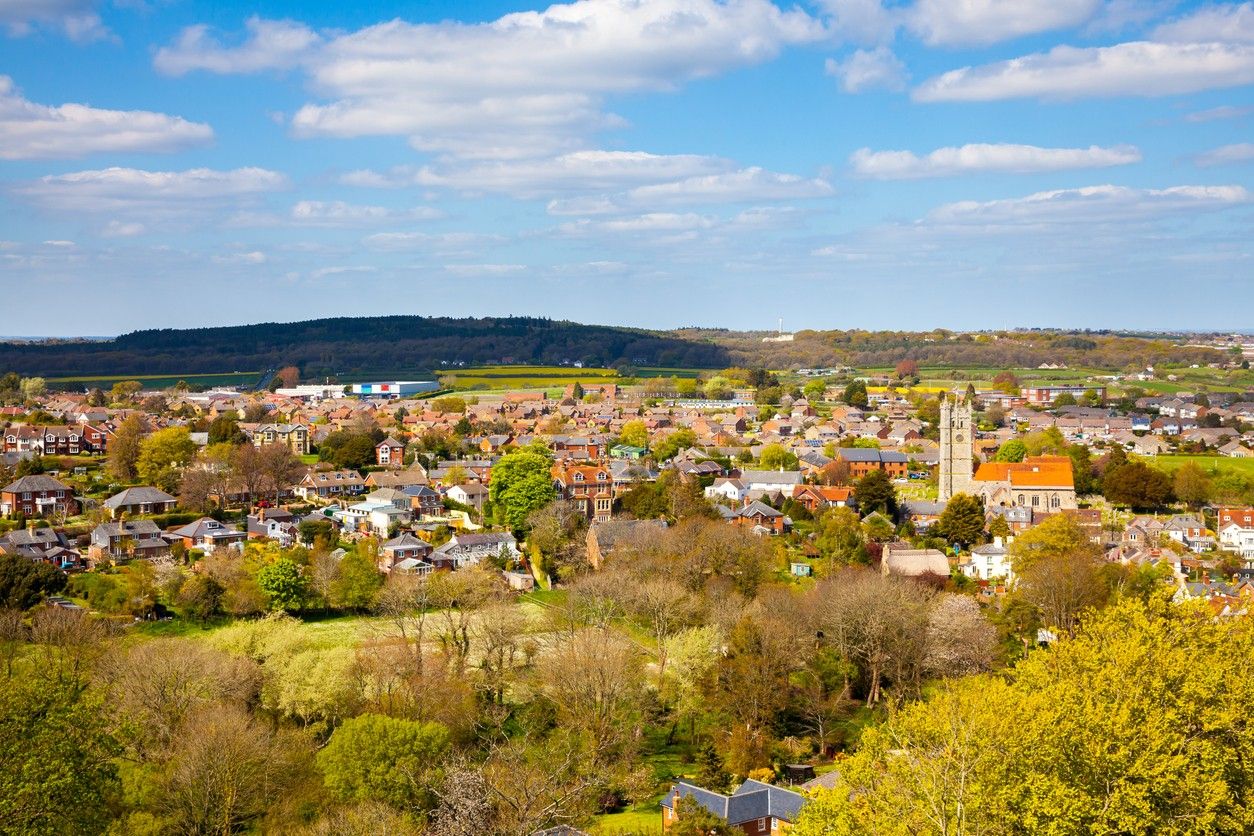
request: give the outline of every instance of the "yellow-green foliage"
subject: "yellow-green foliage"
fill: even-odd
[[[1033,654],[1006,678],[987,675],[955,681],[930,700],[905,707],[882,727],[865,732],[859,752],[841,767],[843,785],[819,793],[800,818],[794,836],[835,836],[839,834],[1027,833],[1042,834],[1212,834],[1252,832],[1254,821],[1254,680],[1247,663],[1254,651],[1254,626],[1248,618],[1213,620],[1209,607],[1126,602],[1089,618],[1077,637]]]

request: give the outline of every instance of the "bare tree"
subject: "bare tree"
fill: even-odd
[[[964,595],[944,594],[935,599],[928,617],[926,669],[929,673],[939,676],[959,676],[988,670],[991,665],[997,639],[995,627],[983,616],[976,600]]]

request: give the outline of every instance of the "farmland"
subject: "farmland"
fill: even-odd
[[[1247,459],[1218,456],[1183,455],[1165,455],[1145,458],[1148,463],[1168,473],[1173,473],[1187,463],[1193,463],[1199,466],[1209,474],[1214,475],[1225,473],[1237,473],[1254,480],[1254,459]]]
[[[136,380],[143,384],[144,388],[152,390],[169,388],[174,386],[181,381],[196,387],[231,386],[246,386],[256,384],[262,374],[258,371],[225,373],[170,375],[110,375],[49,378],[46,382],[50,389],[59,390],[80,390],[88,388],[99,388],[107,390],[118,382]]]

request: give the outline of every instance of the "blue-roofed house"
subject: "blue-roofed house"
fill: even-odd
[[[730,795],[725,795],[683,782],[673,785],[662,801],[664,830],[669,831],[678,819],[676,808],[681,798],[692,797],[703,807],[732,826],[740,828],[747,834],[764,834],[779,833],[794,824],[801,809],[807,800],[805,796],[790,790],[753,780],[747,780]]]

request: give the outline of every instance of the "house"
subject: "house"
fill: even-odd
[[[289,547],[295,544],[299,538],[299,530],[295,515],[285,509],[274,509],[260,508],[258,514],[247,516],[245,531],[249,539],[267,538],[278,542],[281,547]]]
[[[760,501],[755,501],[750,502],[736,511],[732,519],[734,525],[753,528],[757,533],[783,534],[791,525],[791,520],[781,512]]]
[[[28,522],[28,526],[0,536],[0,553],[19,555],[66,570],[86,568],[81,556],[76,550],[69,548],[69,544],[63,532],[50,527],[36,528],[33,522]]]
[[[445,493],[446,497],[454,502],[482,511],[483,506],[488,497],[489,491],[485,486],[477,482],[468,482],[463,484],[449,487]]]
[[[390,573],[406,560],[418,561],[401,570],[414,574],[425,575],[434,570],[434,566],[424,559],[434,551],[431,545],[408,532],[404,532],[396,537],[384,542],[380,547],[378,569],[385,573]]]
[[[408,507],[419,517],[430,517],[443,515],[444,511],[443,500],[437,491],[426,485],[415,485],[403,488],[400,493],[408,499]]]
[[[1254,557],[1254,525],[1244,525],[1234,520],[1225,523],[1221,523],[1219,527],[1219,543],[1223,548],[1238,554],[1249,563]]]
[[[388,436],[376,446],[376,462],[379,466],[394,469],[399,469],[403,467],[404,459],[405,445],[393,438]]]
[[[852,488],[843,486],[796,485],[790,497],[812,513],[816,513],[826,508],[839,507],[846,507],[852,505]]]
[[[461,534],[455,535],[447,542],[434,550],[431,561],[438,568],[459,569],[477,564],[485,558],[489,559],[504,555],[507,559],[516,560],[520,555],[514,536],[508,532],[495,532],[493,533]]]
[[[882,470],[892,479],[905,479],[908,474],[908,458],[904,453],[868,448],[854,448],[837,448],[835,452],[836,460],[845,462],[848,466],[850,476],[855,479],[860,478],[875,470]]]
[[[804,482],[803,476],[799,471],[771,470],[742,470],[739,476],[739,481],[746,491],[764,491],[791,496],[793,489]]]
[[[328,498],[343,495],[354,495],[362,493],[366,490],[366,485],[360,474],[353,470],[341,470],[339,471],[311,471],[305,475],[295,489],[295,493],[306,499],[315,497]]]
[[[640,520],[616,519],[607,521],[594,521],[589,525],[586,536],[587,556],[590,564],[596,569],[621,546],[644,540],[656,535],[667,528],[666,520]]]
[[[995,537],[993,543],[977,546],[971,549],[971,556],[959,565],[959,570],[968,577],[982,581],[1004,579],[1009,583],[1013,583],[1014,577],[1006,542],[1000,537]]]
[[[1163,526],[1163,533],[1193,551],[1200,552],[1215,544],[1213,538],[1207,537],[1204,523],[1192,515],[1180,514],[1171,517]]]
[[[28,452],[40,455],[75,455],[89,450],[83,439],[82,429],[77,426],[49,426],[13,425],[6,429],[3,438],[3,449],[7,452]]]
[[[682,781],[672,786],[661,802],[663,831],[668,833],[679,819],[678,807],[681,799],[689,797],[732,827],[738,828],[747,834],[766,834],[779,833],[791,828],[808,799],[802,794],[754,780],[746,780],[730,795],[724,795]]]
[[[181,538],[186,547],[200,549],[209,552],[221,548],[230,548],[241,549],[248,536],[247,532],[208,517],[204,517],[170,532],[176,537]]]
[[[421,485],[428,484],[428,477],[426,471],[414,464],[404,470],[377,471],[367,474],[365,481],[366,487],[373,489],[386,487],[391,488],[402,489],[411,485]]]
[[[747,494],[748,490],[740,479],[717,477],[713,484],[703,490],[704,496],[709,499],[722,500],[740,504]],[[793,488],[802,487],[798,485]]]
[[[70,487],[47,475],[37,474],[22,477],[0,489],[0,515],[44,516],[50,514],[61,514],[72,515],[78,512],[78,504]]]
[[[558,497],[570,501],[589,520],[605,521],[611,518],[615,491],[612,475],[609,467],[598,464],[573,464],[559,460],[551,466],[551,475]]]
[[[116,518],[121,513],[129,515],[162,514],[174,511],[177,506],[177,499],[169,494],[154,487],[133,487],[124,490],[108,498],[101,504],[109,513],[111,519]]]
[[[147,559],[169,555],[169,544],[156,524],[150,520],[139,520],[131,521],[123,519],[115,522],[103,523],[95,527],[90,535],[89,558],[93,564],[102,560],[127,560],[132,558]]]
[[[905,543],[886,543],[883,548],[881,559],[881,574],[914,578],[930,575],[946,578],[950,575],[950,564],[944,553],[936,549],[916,549]]]
[[[916,532],[923,532],[939,521],[947,503],[918,500],[907,500],[902,503],[902,514],[915,526]]]
[[[391,502],[385,501],[362,501],[334,513],[349,530],[362,531],[381,537],[388,537],[394,526],[407,525],[411,520],[411,512],[407,509],[401,509]]]
[[[287,446],[295,455],[309,455],[311,448],[308,428],[300,424],[278,424],[271,423],[258,425],[251,433],[252,442],[257,447],[269,446],[273,444],[281,444]]]

